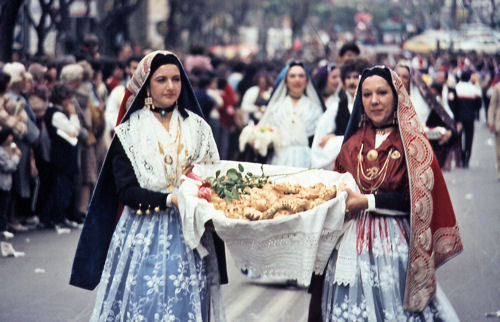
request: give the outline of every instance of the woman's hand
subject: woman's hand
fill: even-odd
[[[171,200],[171,204],[175,206],[176,208],[180,207],[178,205],[178,197],[176,195],[172,194]]]
[[[450,139],[452,135],[452,131],[451,130],[447,130],[441,137],[439,141],[438,142],[439,145],[442,145],[448,142]]]
[[[76,109],[74,105],[71,101],[69,101],[65,104],[64,104],[63,108],[71,115],[76,114]]]
[[[363,194],[356,192],[352,191],[349,187],[344,190],[348,193],[348,195],[346,203],[346,213],[355,213],[368,208],[368,201],[367,197]]]
[[[336,136],[336,135],[332,133],[333,134],[329,134],[325,136],[320,140],[319,145],[321,148],[325,148],[324,147],[330,139]]]

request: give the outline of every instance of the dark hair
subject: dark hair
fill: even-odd
[[[360,49],[358,45],[356,43],[352,42],[348,42],[343,44],[339,51],[339,56],[342,57],[344,56],[346,52],[351,51],[355,53],[356,55],[360,55]]]
[[[50,100],[53,104],[57,105],[61,105],[63,101],[67,99],[72,97],[74,95],[74,91],[69,87],[66,85],[59,82],[58,82],[54,84],[52,88]]]
[[[288,69],[285,76],[285,80],[286,82],[286,77],[288,74],[291,68],[295,66],[299,66],[303,68],[306,74],[306,78],[309,78],[308,74],[308,70],[305,65],[303,61],[299,60],[294,60],[288,63]]]
[[[198,88],[203,89],[210,85],[213,79],[214,78],[207,73],[203,73],[199,76],[198,81]]]
[[[205,48],[203,46],[199,45],[193,45],[190,50],[190,54],[193,55],[204,55],[205,53]]]
[[[468,82],[471,78],[472,72],[469,70],[465,70],[461,73],[460,80],[464,82]]]
[[[97,36],[93,34],[89,34],[85,36],[83,40],[83,45],[87,47],[93,47],[98,45],[99,44],[99,40]]]
[[[50,95],[50,91],[49,88],[44,85],[39,85],[35,87],[33,91],[33,95],[38,97],[45,101],[49,100]]]
[[[259,81],[260,78],[263,77],[268,85],[269,86],[270,84],[268,76],[269,76],[267,72],[264,70],[260,70],[254,75],[253,79],[253,83],[256,85],[258,85]]]
[[[126,61],[126,65],[127,67],[130,66],[131,62],[135,62],[134,61],[139,63],[141,60],[141,58],[137,56],[133,56],[129,57]]]
[[[11,78],[12,77],[8,74],[2,71],[0,71],[0,94],[2,94],[6,91]]]
[[[353,72],[357,72],[361,75],[364,69],[368,68],[370,65],[368,61],[366,59],[357,57],[359,58],[352,58],[345,60],[342,64],[340,68],[341,74],[341,78],[342,82],[345,82],[345,79],[349,73]]]
[[[438,93],[442,93],[443,87],[442,85],[437,83],[433,82],[430,86],[431,89],[435,89]]]
[[[289,69],[294,66],[300,66],[305,70],[307,70],[303,61],[299,60],[292,60],[288,65]]]

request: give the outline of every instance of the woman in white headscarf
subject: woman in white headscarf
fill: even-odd
[[[220,282],[226,280],[223,250],[223,244],[208,230],[201,241],[210,254],[204,258],[185,244],[174,189],[179,186],[181,175],[189,171],[193,163],[218,160],[219,156],[210,127],[202,117],[201,111],[180,61],[174,54],[166,51],[156,51],[145,56],[141,61],[128,86],[118,117],[118,125],[92,198],[75,257],[70,284],[91,290],[101,281],[91,321],[121,320],[142,320],[203,321],[224,319],[218,289]],[[222,263],[220,275],[218,261]]]
[[[276,165],[303,167],[307,168],[311,166],[311,151],[310,147],[315,130],[319,120],[324,110],[321,99],[317,93],[307,72],[304,64],[300,61],[293,61],[286,66],[284,71],[279,74],[287,73],[282,79],[277,79],[277,85],[271,97],[264,114],[258,125],[261,126],[269,126],[277,130],[280,140],[279,148],[275,147],[274,155],[271,156],[270,163]]]

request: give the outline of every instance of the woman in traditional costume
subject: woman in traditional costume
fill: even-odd
[[[314,83],[316,88],[322,97],[325,104],[326,110],[321,117],[315,130],[314,138],[312,144],[312,158],[311,167],[332,170],[335,158],[339,152],[342,144],[343,135],[334,136],[337,132],[336,125],[338,121],[338,117],[339,105],[344,103],[347,108],[347,93],[342,89],[341,80],[340,68],[333,63],[329,63],[319,69],[314,78]],[[346,116],[348,121],[349,115]]]
[[[363,72],[358,88],[352,113],[345,136],[343,146],[335,162],[335,171],[351,173],[359,186],[360,194],[347,189],[346,215],[350,222],[350,226],[333,252],[322,277],[313,276],[309,321],[366,320],[370,321],[445,320],[458,321],[455,311],[436,282],[435,270],[463,249],[451,201],[440,169],[429,142],[421,130],[421,125],[408,95],[397,75],[385,67],[374,67]]]
[[[421,73],[417,70],[411,70],[406,64],[400,64],[396,66],[395,71],[402,81],[408,93],[421,122],[424,127],[427,136],[442,170],[450,170],[450,166],[447,162],[450,153],[459,147],[460,143],[458,139],[458,134],[453,113],[449,106],[440,104],[435,94],[441,95],[442,90],[441,86],[433,85],[438,87],[437,92],[433,94],[432,87],[430,89],[422,78]]]
[[[204,120],[199,106],[181,63],[175,55],[167,51],[155,51],[142,59],[128,86],[119,114],[116,131],[98,180],[89,208],[76,253],[70,284],[91,290],[101,281],[91,321],[126,320],[165,320],[194,321],[223,320],[224,316],[220,301],[219,284],[227,281],[222,243],[210,230],[203,235],[202,243],[209,252],[208,256],[201,258],[198,252],[187,247],[184,241],[176,196],[173,192],[179,186],[181,175],[186,173],[194,163],[218,160],[219,156],[210,127]]]
[[[314,133],[319,120],[324,110],[321,99],[317,93],[307,72],[305,65],[299,61],[293,61],[284,68],[286,69],[279,74],[286,73],[286,76],[279,80],[271,97],[263,116],[258,125],[262,127],[269,126],[276,130],[279,136],[279,148],[275,147],[274,154],[271,156],[270,163],[276,165],[303,167],[307,168],[311,166],[311,151],[310,147]]]

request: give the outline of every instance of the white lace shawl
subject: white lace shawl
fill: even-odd
[[[178,187],[183,168],[195,163],[200,163],[218,160],[219,156],[210,126],[201,117],[188,110],[189,116],[184,119],[175,109],[172,115],[168,132],[149,109],[142,109],[133,113],[128,120],[116,127],[116,133],[131,163],[140,186],[149,190],[166,193],[169,183],[167,179],[174,183],[173,187]],[[182,149],[178,155],[177,151],[178,145],[175,141],[179,127],[181,131],[180,140]],[[171,164],[164,161],[167,155],[172,158]],[[165,155],[161,155],[159,144],[163,147]]]
[[[319,120],[323,112],[320,106],[315,104],[315,102],[305,95],[301,97],[296,106],[294,108],[291,99],[288,95],[281,100],[275,103],[280,107],[271,110],[267,116],[258,125],[268,125],[277,129],[281,139],[281,147],[296,146],[308,146],[308,138],[313,135]]]

